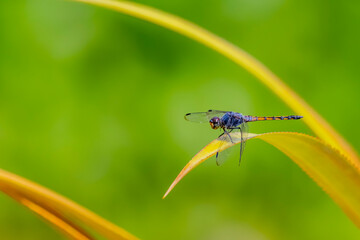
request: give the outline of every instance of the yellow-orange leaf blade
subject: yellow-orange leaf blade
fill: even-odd
[[[306,172],[318,185],[322,187],[353,221],[360,228],[360,170],[344,155],[340,153],[330,145],[319,139],[304,134],[284,132],[275,133],[257,134],[251,134],[248,139],[259,138],[271,144],[280,150],[288,156]],[[183,169],[169,188],[164,197],[165,197],[184,176],[201,163],[212,156],[216,154],[219,139],[215,139],[198,153],[194,157]],[[241,141],[234,141],[234,143],[228,142],[220,151],[239,143]],[[237,140],[236,133],[232,133],[232,138]]]
[[[75,239],[92,239],[89,233],[85,232],[85,229],[91,230],[108,239],[118,239],[135,240],[137,238],[121,228],[109,222],[85,208],[62,196],[54,192],[28,180],[4,170],[0,169],[0,190],[16,200],[40,216],[41,216],[54,225],[67,235]]]

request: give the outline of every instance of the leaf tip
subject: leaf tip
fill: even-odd
[[[162,198],[162,200],[163,198],[164,200],[169,193],[169,189],[164,195]]]
[[[170,192],[171,192],[174,187],[178,182],[178,178],[176,179],[175,180],[168,189],[162,198],[163,199],[165,199]]]

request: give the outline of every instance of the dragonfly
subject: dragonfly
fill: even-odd
[[[231,111],[209,110],[206,112],[201,112],[187,113],[184,118],[189,121],[193,122],[204,123],[208,122],[213,130],[219,129],[223,130],[221,134],[218,138],[220,140],[217,148],[218,150],[216,154],[216,162],[218,166],[223,164],[227,158],[227,154],[219,154],[222,145],[228,142],[234,143],[230,133],[235,132],[239,132],[241,137],[239,165],[240,165],[243,153],[245,146],[246,139],[248,131],[248,123],[251,122],[261,121],[276,120],[297,120],[303,118],[303,116],[294,115],[284,116],[261,117],[248,115],[244,115],[240,113]]]

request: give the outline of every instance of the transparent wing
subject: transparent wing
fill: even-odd
[[[214,117],[218,117],[221,118],[224,114],[228,112],[228,111],[210,110],[207,112],[201,112],[187,113],[184,118],[189,121],[201,123],[205,123],[209,121],[210,119]]]
[[[231,147],[221,152],[218,151],[216,155],[216,163],[219,167],[220,166],[228,159],[230,154],[233,152],[234,148]],[[232,139],[231,139],[229,134],[225,132],[217,139],[221,140],[217,148],[220,150],[225,143],[226,142],[232,142]]]
[[[244,149],[246,144],[246,140],[244,139],[247,139],[248,135],[248,124],[245,122],[241,124],[240,127],[241,140],[240,147],[240,152],[239,165],[240,165]]]
[[[240,151],[239,166],[241,161],[241,160],[246,143],[245,139],[247,138],[248,132],[248,126],[246,122],[244,122],[244,123],[237,127],[233,129],[228,129],[227,132],[229,133],[225,133],[221,135],[218,139],[221,140],[219,143],[218,149],[221,149],[222,145],[226,142],[233,142],[233,143],[241,141],[240,146]],[[231,147],[221,152],[217,152],[216,157],[216,162],[218,166],[222,165],[228,158],[230,153],[236,148]],[[240,138],[235,137],[235,136],[231,137],[230,133],[239,133],[240,137]]]

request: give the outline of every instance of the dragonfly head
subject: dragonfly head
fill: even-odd
[[[220,118],[218,117],[213,117],[209,122],[212,129],[218,129],[220,126]]]

